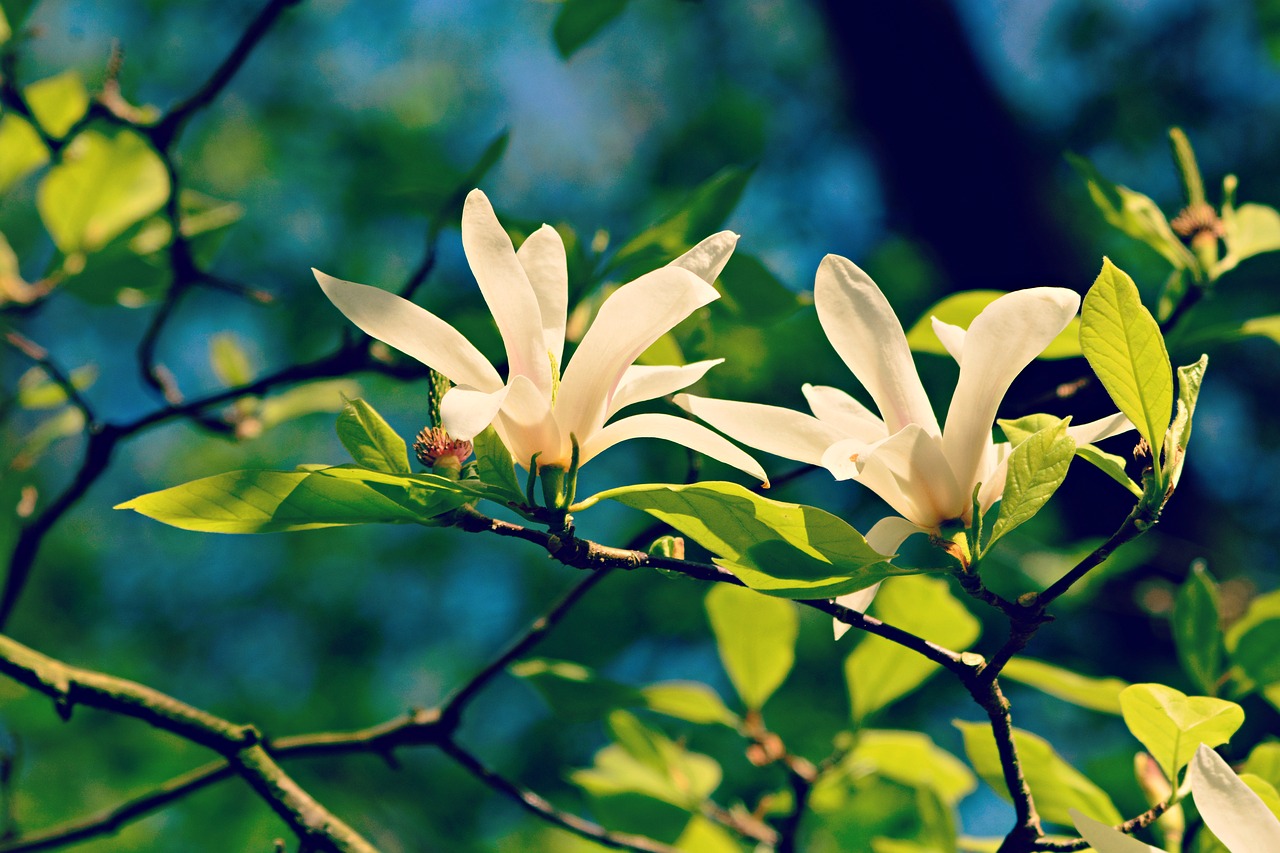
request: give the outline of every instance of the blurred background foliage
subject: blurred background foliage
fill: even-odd
[[[433,243],[438,263],[417,298],[496,354],[501,347],[467,269],[456,230],[460,191],[479,182],[516,233],[551,221],[571,248],[571,291],[589,313],[603,286],[628,280],[724,223],[743,237],[722,282],[725,298],[683,325],[654,359],[726,357],[704,382],[707,394],[802,407],[802,381],[859,391],[820,333],[807,291],[825,252],[850,256],[876,278],[907,326],[940,297],[962,289],[1059,285],[1083,292],[1109,254],[1154,301],[1168,269],[1161,257],[1106,226],[1062,153],[1085,155],[1107,177],[1151,195],[1171,217],[1183,205],[1165,131],[1179,124],[1194,143],[1214,202],[1224,173],[1238,174],[1241,200],[1280,202],[1280,15],[1274,2],[1187,0],[913,0],[891,3],[733,0],[310,2],[286,12],[218,101],[196,115],[175,153],[194,253],[218,277],[270,295],[271,303],[197,286],[180,301],[156,351],[183,394],[192,397],[325,352],[350,330],[315,287],[308,268],[396,289]],[[334,529],[287,536],[223,537],[185,533],[109,507],[136,494],[225,470],[343,460],[331,423],[342,393],[367,397],[407,439],[426,423],[426,383],[362,375],[237,405],[238,437],[177,421],[135,437],[45,542],[8,632],[57,658],[138,680],[271,734],[360,727],[440,700],[573,580],[573,571],[518,543],[398,527]],[[1275,254],[1244,262],[1169,342],[1176,365],[1212,354],[1185,478],[1158,531],[1075,592],[1029,652],[1092,675],[1163,681],[1195,693],[1178,669],[1168,626],[1175,590],[1198,558],[1219,578],[1227,619],[1276,584],[1280,462],[1277,341],[1232,333],[1245,319],[1280,312]],[[102,419],[127,421],[163,402],[141,379],[135,349],[168,285],[160,257],[167,178],[145,159],[92,176],[139,205],[130,217],[58,224],[44,165],[0,117],[0,274],[6,319],[77,375]],[[188,95],[230,49],[258,2],[0,2],[12,26],[4,75],[20,82],[44,126],[58,136],[110,82],[141,118]],[[27,830],[102,809],[206,760],[202,749],[108,715],[81,709],[64,725],[40,697],[0,684],[0,780],[6,819]],[[397,768],[367,755],[290,765],[301,783],[385,850],[594,849],[529,819],[430,750],[401,752]],[[628,686],[675,678],[707,681],[733,704],[697,583],[638,573],[614,573],[538,650],[539,657],[577,662]],[[468,716],[462,739],[494,766],[554,800],[627,828],[661,832],[663,814],[586,800],[572,778],[610,738],[599,717],[551,710],[526,679],[500,679]],[[66,483],[82,449],[79,420],[6,350],[5,386],[28,394],[5,399],[4,539]],[[1012,595],[1057,575],[1078,543],[1113,531],[1127,510],[1123,492],[1080,465],[1054,503],[993,556],[989,585]],[[262,850],[284,830],[242,785],[225,783],[77,850]],[[833,645],[827,618],[801,612],[796,666],[765,712],[792,752],[821,759],[852,713],[840,672],[853,638]],[[1132,815],[1147,807],[1131,774],[1134,744],[1119,721],[1010,685],[1016,724],[1045,736]],[[872,777],[814,800],[826,819],[812,850],[861,850],[921,809],[910,788]],[[723,766],[718,801],[754,803],[786,784],[778,767],[752,768],[732,731],[654,717],[648,722]],[[918,728],[963,755],[953,718],[979,719],[962,690],[941,677],[871,718],[881,728]],[[1003,417],[1047,409],[1084,420],[1108,407],[1097,388],[1047,403],[1046,392],[1083,374],[1081,360],[1040,362],[1013,386]],[[617,482],[683,480],[688,460],[670,446],[625,444],[589,468],[581,495]],[[770,495],[820,505],[865,528],[883,512],[874,496],[814,472]],[[1012,811],[984,787],[960,803],[967,835],[1002,834]],[[619,508],[599,506],[578,519],[584,535],[623,545],[646,521]],[[920,355],[925,382],[942,412],[956,371],[949,358]],[[1245,743],[1278,729],[1275,708],[1251,697]],[[127,133],[96,125],[75,144],[89,149],[137,144]],[[57,288],[37,311],[18,304],[44,281]]]

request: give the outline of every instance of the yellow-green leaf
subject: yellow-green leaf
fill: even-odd
[[[1021,657],[1011,658],[1000,673],[1001,677],[1024,684],[1075,705],[1108,714],[1121,715],[1119,695],[1129,684],[1123,680],[1116,678],[1097,678],[1088,676],[1039,660]]]
[[[1156,321],[1142,303],[1136,286],[1128,275],[1104,258],[1103,269],[1083,301],[1081,332],[1082,351],[1119,410],[1129,417],[1153,450],[1153,458],[1159,460],[1173,405],[1173,376],[1165,344]]]
[[[0,192],[7,190],[11,185],[28,173],[48,161],[49,157],[48,151],[35,129],[24,119],[10,112],[0,115]]]
[[[998,518],[992,530],[990,540],[984,547],[988,547],[1009,532],[1032,518],[1048,501],[1064,481],[1076,449],[1075,442],[1066,432],[1069,419],[1064,419],[1037,432],[1015,446],[1008,459],[1006,480],[1001,500]]]
[[[798,633],[798,617],[794,603],[727,584],[718,584],[707,592],[705,604],[722,662],[738,694],[748,709],[759,710],[786,678],[794,665],[795,644]]]
[[[25,96],[37,123],[52,137],[62,137],[85,115],[90,103],[88,92],[79,73],[72,69],[30,84],[25,88]]]
[[[1156,760],[1170,780],[1176,780],[1179,772],[1191,759],[1201,742],[1213,747],[1227,742],[1243,722],[1245,713],[1236,703],[1208,696],[1189,696],[1166,685],[1147,683],[1131,685],[1120,694],[1120,701],[1125,723],[1133,734]]]
[[[357,464],[367,469],[394,474],[409,474],[411,470],[408,459],[406,443],[367,402],[361,399],[348,400],[338,417],[336,428],[340,440]]]
[[[132,132],[122,131],[111,138],[91,130],[77,136],[64,153],[63,160],[44,177],[38,190],[37,205],[43,221],[59,250],[66,254],[96,251],[163,205],[169,194],[169,178],[163,163],[142,137]]]

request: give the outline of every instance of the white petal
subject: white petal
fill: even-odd
[[[1072,291],[1061,288],[1037,287],[1006,294],[988,305],[974,320],[966,333],[960,374],[947,415],[942,447],[959,483],[970,488],[974,485],[982,454],[991,440],[991,431],[1000,402],[1016,375],[1039,355],[1068,324],[1079,307],[1080,297]]]
[[[840,430],[811,416],[781,407],[752,403],[723,400],[680,394],[675,397],[675,403],[728,436],[751,447],[789,459],[815,465],[820,464],[825,449],[846,437]]]
[[[905,518],[924,529],[935,530],[944,521],[962,516],[970,498],[962,493],[936,440],[916,424],[911,424],[882,442],[864,448],[855,461],[858,470],[856,480],[870,488]],[[827,452],[829,457],[835,457],[838,445]]]
[[[1192,761],[1188,774],[1195,803],[1205,823],[1232,853],[1262,853],[1266,851],[1280,851],[1280,823],[1263,802],[1231,769],[1211,747],[1201,744]]]
[[[847,437],[858,438],[870,443],[887,437],[889,432],[882,420],[849,394],[835,387],[804,384],[801,390],[815,416],[842,431]]]
[[[847,259],[829,254],[823,259],[816,276],[814,299],[820,322],[835,350],[873,398],[890,433],[895,433],[910,423],[920,424],[929,434],[939,434],[937,421],[917,374],[901,324],[881,291],[863,271]]]
[[[957,363],[961,362],[966,331],[958,326],[946,323],[935,317],[931,317],[932,327],[940,342]]]
[[[566,253],[562,239],[554,227],[544,224],[524,241],[516,255],[532,286],[540,310],[544,345],[558,366],[562,364],[566,322],[568,281]]]
[[[877,522],[865,535],[866,542],[876,551],[887,556],[894,556],[904,540],[913,534],[926,532],[906,519],[894,516],[889,516]],[[879,582],[870,587],[840,596],[835,599],[836,603],[860,612],[865,612],[872,602],[880,586]],[[852,626],[837,620],[833,620],[835,639],[840,639]]]
[[[1076,426],[1069,426],[1066,433],[1075,441],[1077,445],[1090,444],[1112,436],[1132,430],[1134,426],[1124,414],[1118,413],[1109,417]]]
[[[664,414],[647,413],[624,418],[609,424],[591,436],[581,449],[581,463],[585,462],[606,449],[620,442],[636,438],[656,438],[674,442],[739,469],[758,479],[767,487],[768,477],[762,467],[749,455],[725,439],[705,427],[683,418]]]
[[[671,265],[682,267],[692,272],[708,284],[713,284],[732,254],[740,236],[730,231],[721,231],[705,239],[679,257],[672,261]]]
[[[559,429],[551,409],[549,398],[525,376],[515,376],[510,383],[510,389],[497,418],[500,429],[516,462],[527,468],[533,456],[539,454],[537,462],[538,467],[550,466],[569,467],[571,460],[571,447],[568,436]]]
[[[447,323],[414,303],[378,288],[337,279],[317,270],[312,271],[327,297],[348,319],[368,335],[427,365],[456,383],[492,392],[502,387],[502,379],[485,357],[459,332]]]
[[[508,364],[508,376],[525,375],[549,395],[551,387],[550,361],[545,348],[540,308],[529,279],[517,258],[510,238],[499,222],[486,196],[478,189],[467,195],[462,218],[462,242],[469,264],[504,342]]]
[[[1007,478],[1007,465],[1012,446],[1009,442],[994,443],[990,457],[990,466],[988,472],[979,474],[979,479],[981,486],[978,497],[980,509],[984,514],[1001,498]],[[971,518],[965,517],[965,522],[972,522]]]
[[[471,440],[493,422],[508,395],[510,388],[504,387],[494,392],[485,392],[463,387],[456,387],[449,390],[441,401],[440,410],[442,425],[452,438],[464,440]]]
[[[1085,815],[1074,809],[1070,809],[1069,812],[1077,829],[1094,850],[1098,853],[1164,853],[1160,849],[1147,844]]]
[[[632,365],[626,369],[607,408],[607,417],[630,404],[665,396],[697,382],[712,367],[720,363],[724,359],[713,359],[680,366],[658,366]]]
[[[603,304],[565,370],[556,405],[557,418],[564,429],[578,435],[581,440],[601,427],[605,421],[608,402],[626,370],[646,348],[698,308],[719,297],[715,289],[684,268],[668,266],[649,273],[615,291]]]

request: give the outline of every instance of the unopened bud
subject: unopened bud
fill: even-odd
[[[413,446],[416,457],[425,466],[438,473],[452,472],[456,478],[464,462],[473,454],[472,441],[452,439],[442,427],[423,428],[418,435]]]

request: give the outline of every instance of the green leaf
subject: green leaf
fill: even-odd
[[[256,417],[264,430],[310,414],[339,412],[347,400],[359,397],[361,390],[359,383],[349,379],[339,379],[306,383],[260,401],[257,408]]]
[[[222,385],[233,387],[248,384],[254,377],[249,357],[234,333],[221,333],[211,337],[209,346],[211,367]]]
[[[1124,458],[1104,451],[1091,444],[1075,446],[1075,455],[1083,459],[1101,470],[1137,497],[1141,497],[1142,491],[1128,476],[1125,469],[1126,465]],[[1013,420],[998,420],[997,422],[1008,440],[1016,447],[1037,432],[1055,425],[1059,422],[1059,418],[1046,414],[1032,414]]]
[[[935,334],[932,323],[933,318],[966,329],[984,308],[1006,293],[994,290],[972,290],[949,295],[933,305],[925,311],[907,333],[907,340],[911,350],[938,355],[948,355],[947,351]],[[1045,360],[1077,357],[1081,355],[1079,340],[1079,318],[1073,318],[1067,326],[1038,357]]]
[[[472,497],[457,483],[431,475],[400,477],[355,469],[325,468],[317,470],[279,471],[239,471],[213,476],[144,495],[117,505],[115,509],[131,509],[166,524],[188,530],[227,533],[266,533],[368,523],[419,523],[456,508]]]
[[[985,548],[988,548],[1007,533],[1029,520],[1044,506],[1064,481],[1076,449],[1075,441],[1066,434],[1068,418],[1040,430],[1016,445],[1010,454],[1007,465],[1007,476],[1000,504],[999,515]]]
[[[720,303],[734,311],[740,321],[750,324],[764,326],[772,325],[792,315],[800,306],[799,296],[789,289],[757,258],[745,253],[735,252],[728,261],[718,281],[723,297]]]
[[[610,22],[625,10],[628,0],[564,0],[554,21],[552,33],[555,44],[562,58],[566,60],[587,43]]]
[[[719,784],[722,776],[719,764],[708,756],[691,752],[641,723],[634,716],[622,711],[615,711],[609,717],[609,727],[616,741],[596,753],[593,768],[573,771],[570,780],[596,798],[631,793],[644,795],[696,813]]]
[[[1085,297],[1082,310],[1081,344],[1084,355],[1117,406],[1133,423],[1152,449],[1153,459],[1159,460],[1173,405],[1173,378],[1165,343],[1155,320],[1142,304],[1136,287],[1129,276],[1105,259],[1102,271]]]
[[[57,138],[62,137],[85,115],[90,103],[89,94],[79,73],[73,70],[68,70],[57,75],[38,81],[27,86],[24,93],[35,119],[48,135]]]
[[[1192,420],[1204,374],[1207,368],[1208,356],[1204,354],[1196,363],[1178,368],[1178,396],[1176,414],[1170,426],[1166,445],[1167,449],[1165,462],[1166,480],[1176,485],[1180,477],[1192,428]]]
[[[1255,745],[1241,769],[1241,773],[1252,774],[1266,781],[1275,787],[1280,787],[1280,741],[1269,741]]]
[[[63,160],[49,171],[38,188],[37,206],[46,227],[60,251],[67,255],[97,250],[163,205],[169,194],[169,179],[163,163],[142,137],[133,132],[121,131],[112,139],[94,131],[85,131],[77,136],[64,152]]]
[[[339,439],[357,464],[367,469],[393,474],[411,474],[405,442],[368,403],[361,399],[348,400],[337,420],[336,428]]]
[[[24,119],[10,112],[0,115],[0,192],[4,192],[15,182],[31,171],[49,161],[49,153],[35,129]]]
[[[947,581],[922,576],[898,578],[881,588],[873,604],[874,615],[885,622],[954,650],[967,649],[978,637],[982,628],[979,622],[951,593]],[[862,637],[845,662],[845,673],[850,694],[853,719],[857,722],[914,690],[939,669],[939,665],[906,648],[883,638],[869,634]]]
[[[476,459],[478,473],[482,482],[491,487],[506,501],[522,505],[526,500],[525,492],[516,475],[514,459],[491,425],[473,439],[473,450]]]
[[[1015,657],[1010,659],[1000,673],[1000,677],[1021,683],[1080,707],[1118,716],[1121,712],[1119,693],[1130,685],[1119,678],[1097,678],[1088,676],[1039,660],[1022,657]]]
[[[759,710],[782,683],[792,669],[799,624],[795,604],[727,584],[718,584],[707,592],[705,605],[723,665],[739,696],[749,710]]]
[[[1280,661],[1274,652],[1280,642],[1280,591],[1259,596],[1252,601],[1243,616],[1229,627],[1223,640],[1231,661],[1249,683],[1244,686],[1267,688],[1280,682]],[[1270,691],[1264,691],[1271,699]]]
[[[1057,754],[1047,741],[1029,732],[1013,729],[1013,739],[1028,786],[1034,793],[1036,805],[1041,817],[1052,822],[1069,826],[1073,824],[1069,811],[1073,808],[1101,822],[1114,825],[1124,820],[1106,793]],[[961,732],[968,757],[978,774],[1005,800],[1011,799],[1004,781],[1002,766],[990,724],[958,721],[953,722]]]
[[[717,563],[729,569],[750,587],[780,597],[805,598],[831,597],[867,587],[889,576],[919,573],[920,569],[895,566],[869,547],[860,533],[838,517],[817,508],[765,499],[734,483],[710,482],[681,486],[650,484],[622,487],[597,494],[576,506],[579,510],[605,498],[649,513],[715,554]]]
[[[1280,211],[1265,205],[1248,203],[1236,208],[1224,204],[1222,211],[1222,218],[1226,251],[1213,270],[1215,278],[1237,266],[1241,261],[1258,254],[1280,250]]]
[[[1129,236],[1144,243],[1160,254],[1176,268],[1199,269],[1195,258],[1173,231],[1166,217],[1152,199],[1123,186],[1110,183],[1085,159],[1069,153],[1067,159],[1086,181],[1091,198],[1107,222]]]
[[[16,400],[22,408],[30,410],[48,410],[66,404],[68,400],[66,393],[61,386],[53,382],[41,368],[33,367],[20,377],[17,384],[18,395]],[[98,369],[93,363],[72,369],[68,377],[73,387],[79,391],[85,390],[95,382],[98,376]]]
[[[976,788],[977,783],[973,774],[965,764],[949,752],[936,745],[929,736],[921,732],[867,729],[858,733],[856,747],[846,761],[858,766],[868,766],[881,776],[914,788],[928,788],[934,791],[945,804],[954,806]]]
[[[599,719],[616,708],[641,704],[641,695],[634,688],[599,676],[589,668],[573,662],[535,658],[516,663],[509,667],[510,673],[530,684],[543,698],[554,713],[569,721],[587,721]]]
[[[1121,693],[1120,700],[1124,719],[1128,728],[1159,764],[1169,780],[1177,780],[1179,771],[1191,760],[1201,742],[1213,747],[1227,742],[1244,721],[1244,711],[1235,703],[1208,696],[1189,696],[1175,689],[1161,684],[1133,684]]]
[[[1202,564],[1198,562],[1193,564],[1188,577],[1177,593],[1172,618],[1172,631],[1179,658],[1183,668],[1197,688],[1205,694],[1212,696],[1217,694],[1222,665],[1223,639],[1217,585]]]
[[[699,815],[694,815],[674,844],[675,849],[692,853],[740,853],[741,847],[732,833],[721,825]]]
[[[661,221],[643,231],[621,247],[607,265],[606,270],[624,280],[631,276],[665,264],[720,228],[736,206],[753,169],[727,166],[695,190],[682,206]]]
[[[689,681],[665,681],[639,688],[643,703],[649,710],[689,722],[700,724],[721,724],[732,728],[738,725],[739,717],[728,709],[718,694],[706,684]]]

